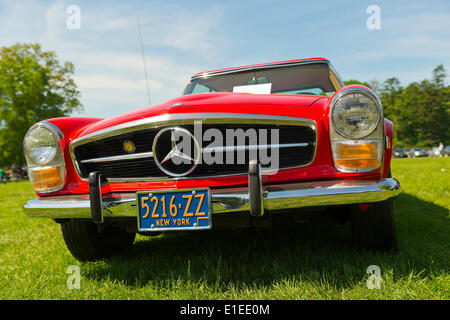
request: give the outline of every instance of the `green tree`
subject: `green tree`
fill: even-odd
[[[402,139],[404,131],[410,128],[407,117],[405,119],[405,111],[406,113],[406,117],[409,113],[408,109],[402,109],[402,97],[404,89],[401,87],[399,79],[395,77],[393,77],[384,81],[379,92],[379,96],[383,107],[384,116],[394,122],[395,129],[394,132],[394,144],[397,146],[403,146],[403,139]],[[407,132],[405,136],[408,136]]]
[[[351,80],[345,81],[344,82],[345,85],[362,85],[367,87],[377,93],[378,93],[379,89],[380,89],[380,84],[378,80],[376,79],[374,79],[368,82],[362,82],[358,80],[352,79]]]
[[[423,127],[426,131],[426,134],[420,138],[424,146],[430,146],[439,144],[439,142],[448,143],[450,138],[449,133],[448,126],[450,119],[450,88],[445,86],[445,80],[447,76],[444,66],[441,64],[436,67],[433,72],[431,81],[426,80],[422,81],[422,86],[426,99],[426,110],[424,110]]]
[[[344,84],[347,85],[362,85],[367,87],[371,89],[371,87],[369,83],[365,82],[358,81],[358,80],[351,79],[347,81],[344,81]]]
[[[445,80],[446,76],[447,77],[445,68],[444,67],[442,64],[439,64],[433,71],[433,75],[432,80],[434,84],[437,88],[444,88]]]
[[[414,146],[429,147],[436,146],[441,142],[448,143],[449,139],[449,132],[448,128],[449,118],[449,87],[445,85],[446,72],[443,66],[439,65],[433,71],[432,79],[419,82],[413,82],[406,87],[402,94],[399,113],[401,117],[397,119],[400,126],[401,141],[408,146]]]
[[[42,51],[39,44],[16,44],[9,47],[1,47],[0,52],[0,165],[9,165],[13,162],[22,164],[25,162],[22,147],[23,138],[30,126],[39,121],[50,118],[68,116],[73,112],[82,110],[82,106],[79,100],[80,94],[73,79],[74,66],[70,61],[60,64],[54,52],[50,51]]]

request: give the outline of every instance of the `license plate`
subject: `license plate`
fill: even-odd
[[[182,190],[147,191],[137,192],[138,222],[138,227],[139,231],[159,231],[182,230],[198,230],[211,228],[211,221],[210,217],[211,207],[210,194],[209,189],[184,189]]]

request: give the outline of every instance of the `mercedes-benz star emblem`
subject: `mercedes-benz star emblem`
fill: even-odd
[[[170,176],[179,177],[184,176],[192,172],[198,164],[200,160],[201,150],[197,139],[186,129],[178,127],[171,127],[162,129],[158,132],[153,141],[152,151],[154,160],[159,169]]]

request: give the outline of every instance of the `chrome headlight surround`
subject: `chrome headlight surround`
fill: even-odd
[[[339,171],[351,173],[368,172],[375,170],[381,167],[385,148],[383,112],[381,103],[376,94],[367,88],[355,87],[350,87],[342,90],[331,100],[330,107],[329,124],[331,148],[334,164]],[[339,125],[333,117],[333,113],[339,100],[351,96],[355,97],[355,95],[360,95],[359,98],[363,98],[366,103],[372,103],[372,118],[373,122],[365,131],[358,134],[351,135],[351,130],[342,130]],[[377,116],[373,117],[374,110]],[[366,113],[362,112],[363,116]]]
[[[25,135],[23,144],[25,156],[27,162],[29,178],[33,188],[39,193],[49,193],[59,191],[64,187],[66,179],[66,173],[63,149],[62,144],[63,135],[59,128],[52,124],[47,122],[39,122],[31,127]]]
[[[338,134],[348,139],[361,139],[371,134],[377,128],[382,116],[382,110],[381,103],[377,96],[370,91],[362,88],[350,88],[342,91],[333,98],[330,104],[330,119],[334,128]],[[367,128],[360,132],[356,132],[361,126],[361,122]]]

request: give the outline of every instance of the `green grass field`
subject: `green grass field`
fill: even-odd
[[[399,253],[381,253],[359,252],[352,248],[349,224],[310,223],[294,231],[285,232],[281,231],[265,232],[250,231],[211,233],[190,233],[163,235],[153,238],[138,236],[131,252],[102,261],[90,263],[79,263],[69,253],[62,238],[59,225],[48,219],[32,219],[25,216],[22,210],[23,203],[35,196],[28,182],[12,183],[0,186],[0,299],[450,299],[450,222],[449,218],[450,198],[450,158],[425,159],[394,159],[392,165],[392,173],[401,183],[402,193],[395,201],[399,243]],[[367,289],[368,265],[379,265],[382,277],[381,289]],[[70,265],[79,265],[81,272],[81,288],[69,290],[66,283],[70,274],[65,272]]]

